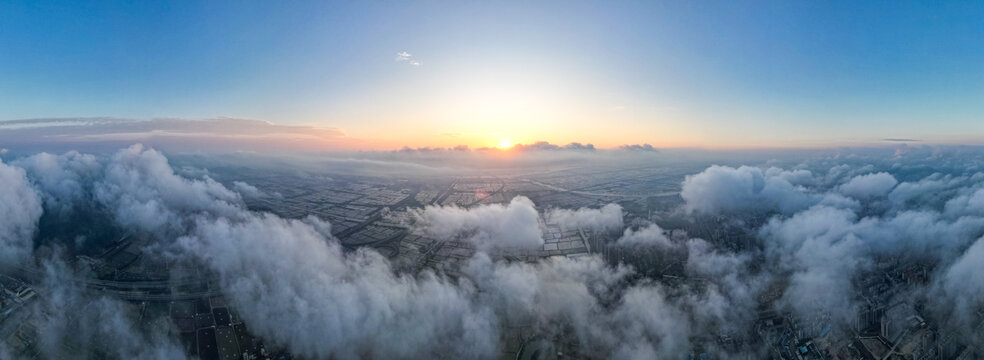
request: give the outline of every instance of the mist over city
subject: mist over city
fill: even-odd
[[[589,2],[399,3],[290,2],[122,3],[13,1],[0,8],[0,125],[0,359],[839,359],[922,360],[984,359],[984,141],[984,29],[979,22],[984,6],[976,3]]]

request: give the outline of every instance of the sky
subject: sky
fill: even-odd
[[[647,143],[660,147],[740,148],[771,147],[815,147],[896,143],[984,144],[984,12],[984,2],[921,3],[912,1],[830,2],[689,1],[601,2],[303,2],[216,1],[198,2],[54,2],[13,0],[0,5],[0,120],[51,118],[186,119],[252,119],[298,129],[330,129],[346,140],[324,139],[334,147],[366,149],[465,145],[475,148],[540,141],[593,143],[600,148]]]

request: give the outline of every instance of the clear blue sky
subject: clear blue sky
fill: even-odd
[[[835,1],[759,2],[754,1],[590,2],[451,2],[385,3],[381,2],[215,1],[47,2],[17,0],[0,2],[0,120],[48,117],[206,118],[225,116],[340,128],[351,136],[379,141],[380,146],[468,143],[480,147],[510,136],[514,142],[545,140],[561,143],[579,141],[607,145],[648,142],[668,146],[766,146],[875,141],[890,137],[918,138],[927,141],[981,143],[984,130],[984,2]]]

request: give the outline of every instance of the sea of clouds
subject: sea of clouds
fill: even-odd
[[[683,214],[733,219],[753,234],[754,242],[747,249],[729,250],[707,239],[672,236],[656,224],[635,224],[626,230],[621,207],[613,203],[599,209],[549,209],[544,216],[564,227],[623,233],[612,245],[663,252],[684,258],[686,275],[701,282],[674,286],[637,276],[631,267],[607,263],[601,257],[549,258],[533,263],[494,260],[490,254],[501,247],[536,247],[543,244],[536,204],[521,196],[507,203],[466,208],[432,206],[414,211],[414,225],[431,236],[473,242],[478,250],[455,277],[428,270],[415,275],[394,271],[387,259],[370,249],[345,250],[330,233],[331,225],[316,217],[289,219],[247,209],[242,198],[258,194],[256,187],[240,182],[229,188],[205,175],[191,178],[177,174],[163,153],[136,144],[107,156],[41,153],[0,162],[0,257],[4,264],[36,263],[46,271],[31,310],[38,318],[42,358],[64,357],[62,343],[101,344],[119,358],[181,358],[185,354],[166,323],[142,331],[119,301],[81,288],[71,279],[79,275],[64,262],[59,246],[84,246],[85,239],[39,246],[39,224],[45,216],[66,217],[79,212],[96,213],[119,228],[156,239],[158,245],[147,251],[200,264],[218,277],[223,292],[255,334],[300,356],[312,358],[498,358],[503,334],[508,325],[524,324],[546,338],[575,338],[583,355],[598,358],[678,358],[697,346],[714,355],[761,357],[765,347],[752,342],[723,350],[714,339],[721,334],[747,334],[753,331],[761,294],[776,282],[789,285],[773,308],[805,317],[828,313],[835,329],[850,329],[861,305],[856,280],[884,259],[914,260],[933,265],[929,282],[900,287],[893,300],[924,303],[939,327],[953,331],[975,327],[984,291],[984,281],[974,275],[984,272],[984,170],[977,150],[905,149],[889,156],[845,154],[816,156],[794,163],[711,167],[687,177],[682,184]]]

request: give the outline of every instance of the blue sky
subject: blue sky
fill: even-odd
[[[976,2],[686,2],[540,2],[530,3],[414,2],[132,2],[126,3],[5,1],[0,10],[0,120],[53,117],[190,118],[233,117],[266,120],[279,124],[332,127],[382,148],[456,144],[487,146],[509,136],[515,142],[591,142],[605,146],[647,142],[655,145],[718,147],[805,146],[875,143],[884,138],[914,138],[929,142],[984,143],[984,3]]]

